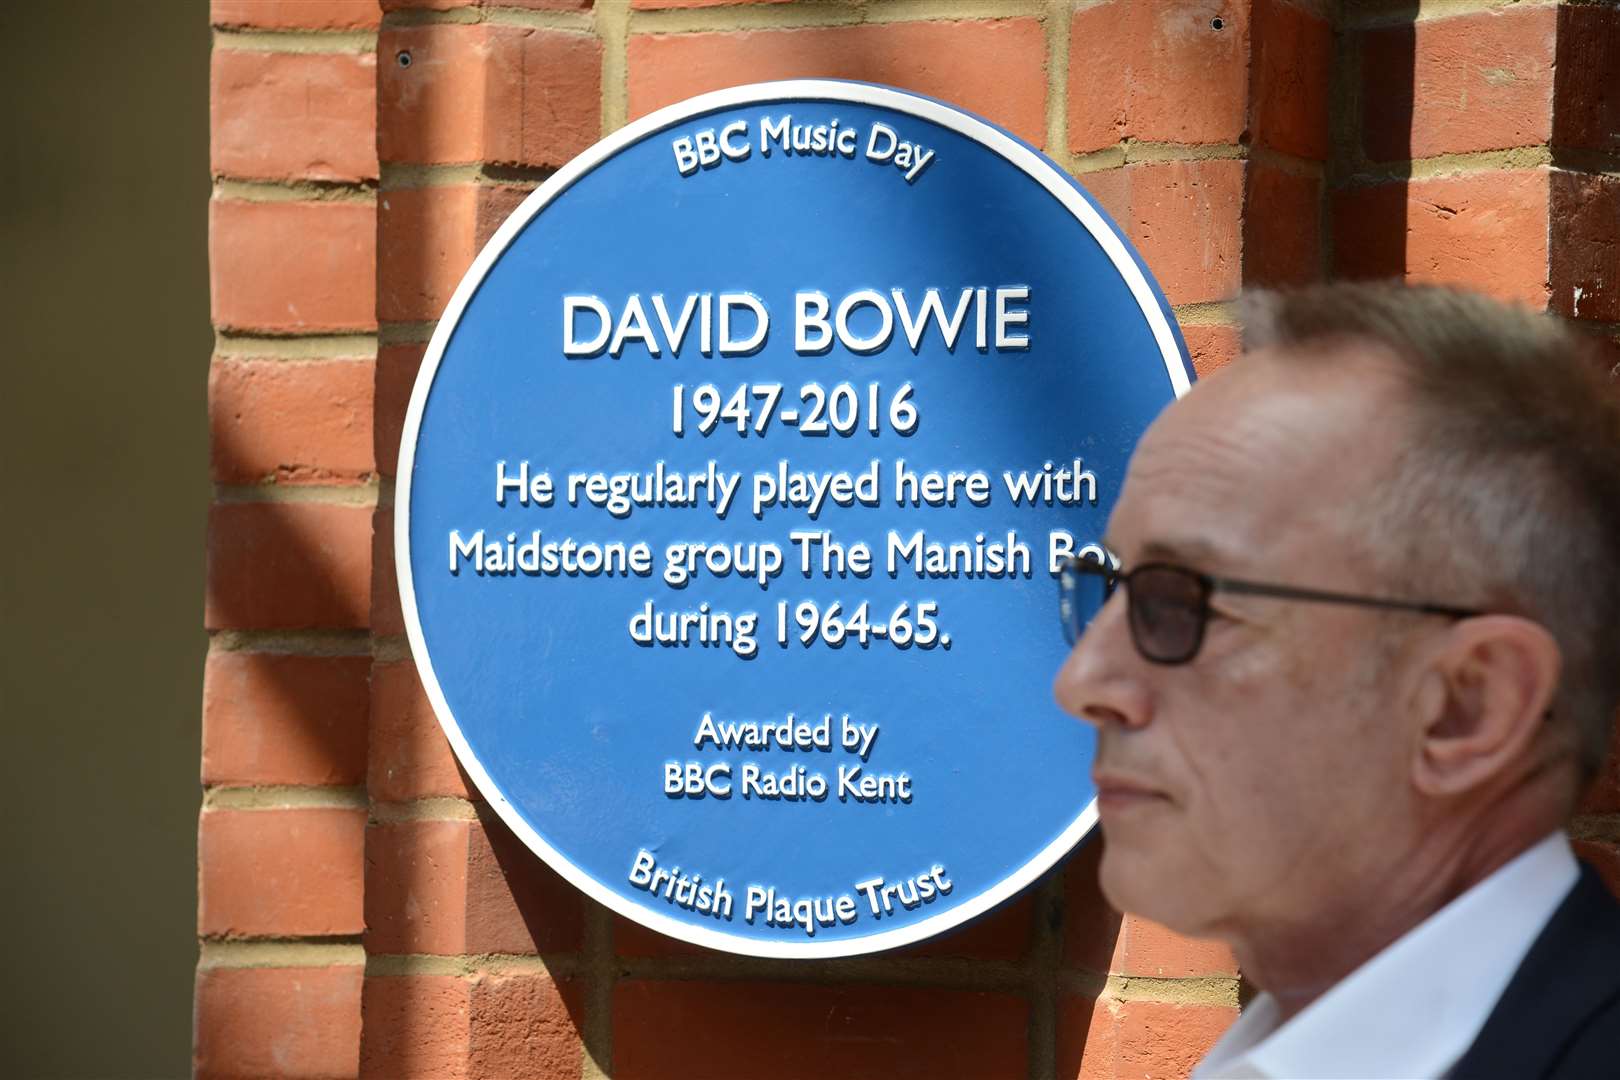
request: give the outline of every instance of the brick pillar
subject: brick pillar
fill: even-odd
[[[1184,1074],[1235,1014],[1241,984],[1230,953],[1110,910],[1095,889],[1095,841],[1024,896],[957,934],[882,956],[808,965],[739,959],[662,939],[587,902],[512,839],[467,787],[426,703],[404,641],[392,566],[392,494],[404,405],[435,321],[482,242],[529,189],[602,134],[667,103],[719,86],[800,75],[891,82],[964,105],[1035,143],[1076,174],[1130,235],[1169,294],[1201,372],[1213,372],[1236,352],[1233,302],[1241,287],[1370,274],[1464,282],[1556,312],[1608,341],[1620,331],[1616,10],[1600,3],[1342,4],[1321,0],[833,0],[818,4],[692,0],[418,0],[214,0],[213,312],[219,338],[210,378],[216,504],[210,517],[208,623],[196,1052],[199,1075],[589,1077],[904,1075],[1059,1078]],[[1575,823],[1582,850],[1620,877],[1620,768],[1615,763]]]
[[[377,147],[382,166],[378,208],[376,458],[383,482],[374,522],[369,794],[364,907],[366,968],[359,1073],[368,1077],[577,1077],[587,1067],[582,1040],[593,1024],[584,979],[586,934],[583,898],[529,853],[476,798],[458,768],[417,679],[406,641],[393,569],[392,490],[405,407],[434,324],[471,261],[496,227],[542,179],[601,137],[602,46],[588,4],[541,0],[484,10],[477,4],[391,1],[378,39]]]
[[[1570,3],[1502,4],[1478,10],[1427,12],[1407,4],[1348,9],[1340,63],[1346,88],[1333,171],[1334,269],[1339,275],[1464,284],[1560,316],[1606,345],[1599,362],[1620,364],[1620,97],[1620,10],[1609,4]],[[1572,825],[1577,850],[1602,870],[1613,889],[1620,893],[1620,761],[1613,755]]]
[[[1205,375],[1229,361],[1238,348],[1231,303],[1245,285],[1299,285],[1325,276],[1320,223],[1324,167],[1329,151],[1329,97],[1333,30],[1320,5],[1272,0],[1215,0],[1169,4],[1114,0],[1080,7],[1069,24],[1065,146],[1073,172],[1129,234],[1175,307],[1197,369]]]
[[[364,833],[371,513],[377,490],[372,451],[375,309],[375,6],[356,2],[280,3],[216,0],[213,9],[210,249],[215,350],[209,373],[213,505],[209,516],[206,621],[210,634],[203,701],[202,806],[199,827],[199,934],[194,1061],[197,1076],[347,1076],[357,1070],[361,1013]]]

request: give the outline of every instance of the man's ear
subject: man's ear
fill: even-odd
[[[1526,757],[1551,708],[1562,668],[1561,650],[1546,628],[1529,619],[1510,615],[1485,615],[1463,619],[1452,627],[1436,652],[1429,656],[1415,698],[1422,722],[1413,763],[1413,781],[1420,792],[1437,798],[1460,794],[1513,769]]]

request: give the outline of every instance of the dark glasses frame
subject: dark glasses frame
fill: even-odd
[[[1134,648],[1147,661],[1170,666],[1190,662],[1200,650],[1210,614],[1209,600],[1216,591],[1266,597],[1404,611],[1461,619],[1485,614],[1479,610],[1423,601],[1409,601],[1266,583],[1209,575],[1168,562],[1150,562],[1123,573],[1108,562],[1077,555],[1066,560],[1059,573],[1060,611],[1066,640],[1072,647],[1084,631],[1079,624],[1078,593],[1083,577],[1101,577],[1105,604],[1120,584],[1127,586],[1128,618]],[[1197,619],[1189,642],[1173,650],[1154,640],[1154,629],[1147,623],[1145,602],[1138,604],[1138,592],[1131,583],[1151,580],[1153,575],[1167,575],[1195,589],[1185,610]]]

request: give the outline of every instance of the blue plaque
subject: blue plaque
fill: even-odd
[[[716,949],[770,957],[835,957],[900,946],[964,923],[1029,885],[1093,827],[1092,732],[1057,709],[1048,688],[1065,652],[1056,609],[1056,562],[1099,538],[1133,443],[1192,377],[1172,314],[1134,251],[1085,193],[1045,156],[1000,128],[940,102],[890,88],[834,81],[785,81],[711,93],[651,114],[596,145],[536,189],[481,252],[436,328],[409,406],[397,489],[397,566],[410,642],[426,691],[465,770],[502,820],[561,875],[611,910],[665,934]]]

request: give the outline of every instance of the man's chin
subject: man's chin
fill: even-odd
[[[1194,924],[1202,923],[1190,902],[1193,898],[1186,875],[1177,873],[1174,866],[1161,855],[1116,840],[1105,827],[1105,844],[1099,869],[1099,886],[1105,898],[1113,908],[1156,922],[1179,934],[1198,937]]]

